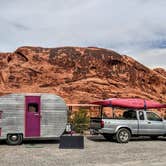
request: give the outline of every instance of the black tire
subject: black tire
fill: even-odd
[[[153,140],[157,140],[158,138],[158,136],[151,136],[149,137]]]
[[[116,139],[118,143],[128,143],[131,137],[131,134],[129,130],[125,128],[122,128],[118,130],[116,134]]]
[[[7,136],[6,143],[9,145],[20,145],[22,143],[23,139],[23,138],[22,134],[8,134]]]
[[[104,138],[109,141],[113,141],[114,139],[114,135],[110,134],[103,134]]]

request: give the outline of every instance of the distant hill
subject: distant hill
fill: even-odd
[[[154,71],[158,72],[160,74],[164,77],[166,78],[166,70],[162,68],[155,68]]]
[[[69,103],[86,103],[95,100],[113,97],[139,97],[149,99],[153,99],[162,102],[166,102],[166,71],[163,69],[156,69],[152,70],[128,56],[119,54],[111,50],[100,48],[91,47],[87,48],[75,47],[48,48],[34,47],[21,47],[12,53],[0,53],[0,94],[20,92],[44,92],[55,93],[61,96]]]

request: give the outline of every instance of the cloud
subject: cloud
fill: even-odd
[[[165,12],[166,1],[160,0],[103,0],[69,0],[71,1],[63,0],[28,0],[30,1],[22,0],[13,0],[11,1],[1,0],[0,11],[0,51],[13,51],[18,47],[24,45],[33,45],[47,47],[54,47],[70,45],[71,46],[94,46],[110,48],[123,54],[128,54],[139,60],[143,63],[149,66],[160,66],[165,67],[164,60],[166,42],[166,10]],[[153,53],[154,49],[159,51],[154,53],[160,58],[157,59],[151,56],[152,60],[148,61],[149,54]]]
[[[166,69],[166,48],[162,49],[158,48],[153,48],[155,49],[149,49],[141,52],[140,50],[139,54],[137,53],[135,53],[135,55],[137,58],[137,60],[148,66],[152,67],[150,68],[162,67]]]

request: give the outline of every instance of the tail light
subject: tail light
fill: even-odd
[[[100,124],[101,126],[101,128],[104,128],[104,121],[102,119]]]

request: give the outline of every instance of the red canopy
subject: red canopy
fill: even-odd
[[[127,108],[144,109],[161,108],[166,108],[166,104],[161,104],[161,103],[150,100],[146,100],[138,98],[130,98],[126,99],[120,98],[109,98],[111,99],[102,100],[93,102],[90,104],[93,104],[105,106],[118,107]]]

